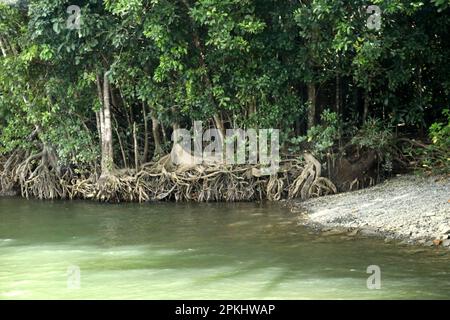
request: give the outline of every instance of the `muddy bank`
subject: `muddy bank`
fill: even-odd
[[[438,245],[450,248],[450,177],[422,177],[410,175],[406,175],[393,178],[373,187],[357,191],[325,196],[304,201],[292,200],[288,204],[292,212],[300,214],[300,222],[328,234],[337,234],[358,235],[382,237],[388,240],[399,240],[405,243],[427,245],[431,246]]]

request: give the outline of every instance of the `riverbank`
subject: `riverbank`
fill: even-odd
[[[115,169],[106,175],[95,172],[78,173],[73,170],[62,170],[55,165],[50,165],[46,160],[37,164],[29,159],[40,155],[26,157],[23,152],[14,152],[0,170],[0,196],[20,194],[24,198],[51,199],[82,199],[106,202],[149,202],[153,201],[220,202],[259,201],[265,200],[274,201],[285,199],[315,197],[337,192],[337,188],[332,181],[321,175],[322,165],[312,154],[306,153],[302,154],[302,159],[297,158],[281,160],[276,174],[267,174],[267,168],[258,164],[227,165],[216,163],[210,163],[177,165],[173,163],[171,154],[161,157],[158,161],[146,163],[137,169]]]
[[[410,244],[418,244],[430,246],[437,245],[450,248],[450,178],[424,177],[409,175],[395,177],[373,187],[357,191],[332,195],[311,199],[305,201],[295,200],[288,202],[292,212],[301,214],[301,223],[328,234],[336,234],[343,233],[353,236],[357,235],[383,237],[386,241],[397,240]]]

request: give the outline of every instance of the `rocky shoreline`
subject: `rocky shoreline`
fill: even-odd
[[[367,236],[383,238],[387,241],[397,241],[408,244],[431,246],[440,246],[450,248],[450,177],[426,177],[409,175],[395,177],[373,187],[367,189],[310,199],[305,201],[293,200],[288,202],[291,212],[299,214],[300,223],[322,232],[325,235],[333,235],[344,234],[350,236]]]

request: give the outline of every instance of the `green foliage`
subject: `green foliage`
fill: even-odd
[[[356,145],[361,148],[367,148],[378,151],[381,154],[389,150],[392,146],[394,137],[392,128],[381,120],[374,118],[369,118],[363,125],[356,135],[352,138],[351,143]]]
[[[99,149],[97,144],[95,144],[91,132],[82,127],[81,123],[75,119],[71,118],[66,119],[61,119],[60,123],[51,127],[46,133],[43,138],[55,149],[58,157],[59,163],[64,166],[68,166],[76,164],[79,169],[92,167],[95,162],[99,160]]]
[[[376,151],[383,169],[388,173],[392,172],[393,166],[392,160],[393,161],[395,142],[393,131],[393,128],[386,123],[376,118],[369,118],[351,140],[351,143],[360,148],[370,149]]]
[[[436,122],[432,124],[429,130],[430,137],[432,141],[435,146],[444,150],[450,150],[450,109],[446,109],[441,113],[447,118],[447,123],[440,122]]]
[[[446,122],[436,122],[431,125],[429,129],[429,134],[433,144],[426,146],[424,149],[414,150],[415,156],[420,159],[421,168],[436,173],[450,173],[450,113],[449,109],[444,109],[441,114],[446,118]]]
[[[332,153],[336,143],[341,139],[342,125],[338,115],[336,113],[326,109],[321,115],[321,124],[314,126],[307,131],[307,135],[291,138],[290,143],[292,144],[291,151],[298,151],[299,148],[294,146],[298,146],[301,144],[307,143],[314,155],[320,159],[323,159],[327,153]]]
[[[393,136],[390,127],[404,124],[406,128],[415,130],[432,125],[430,135],[437,148],[448,147],[448,125],[438,121],[441,111],[435,106],[450,105],[449,0],[418,1],[394,0],[377,0],[372,3],[382,8],[381,30],[367,28],[366,0],[265,1],[249,0],[131,0],[89,0],[83,1],[57,0],[29,0],[28,11],[0,4],[0,36],[6,47],[0,56],[0,118],[1,150],[6,153],[18,147],[26,149],[34,148],[26,138],[36,127],[40,127],[40,139],[54,146],[63,163],[94,163],[99,144],[96,112],[100,106],[95,77],[109,71],[112,88],[112,113],[116,138],[120,137],[122,145],[115,144],[116,152],[128,162],[134,158],[133,122],[137,123],[139,148],[153,139],[143,135],[144,122],[150,126],[151,115],[163,125],[166,138],[165,145],[169,144],[172,124],[190,128],[194,120],[203,120],[210,125],[217,125],[213,117],[222,119],[225,128],[280,128],[283,142],[290,142],[291,150],[298,152],[307,142],[319,158],[335,149],[342,136],[342,121],[354,116],[358,121],[353,142],[361,147],[371,148],[388,155]],[[312,84],[317,88],[317,114],[322,114],[320,123],[307,130],[305,125],[308,109],[306,87]],[[67,6],[78,4],[82,11],[81,29],[66,29]],[[370,118],[360,129],[363,110],[368,104]],[[334,105],[335,96],[340,96],[340,107],[336,106],[334,113],[324,108]]]
[[[438,11],[442,11],[450,7],[450,1],[448,0],[431,0],[432,4],[433,2],[435,6],[438,7]]]

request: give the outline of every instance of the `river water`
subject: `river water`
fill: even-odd
[[[83,201],[38,201],[15,198],[0,198],[0,299],[223,299],[321,299],[450,298],[450,254],[445,249],[409,247],[374,239],[354,238],[343,236],[323,236],[299,225],[299,217],[276,204],[241,203],[237,204],[187,204],[165,203],[109,205]],[[381,289],[367,289],[367,279],[372,275],[366,272],[369,265],[380,266]]]

